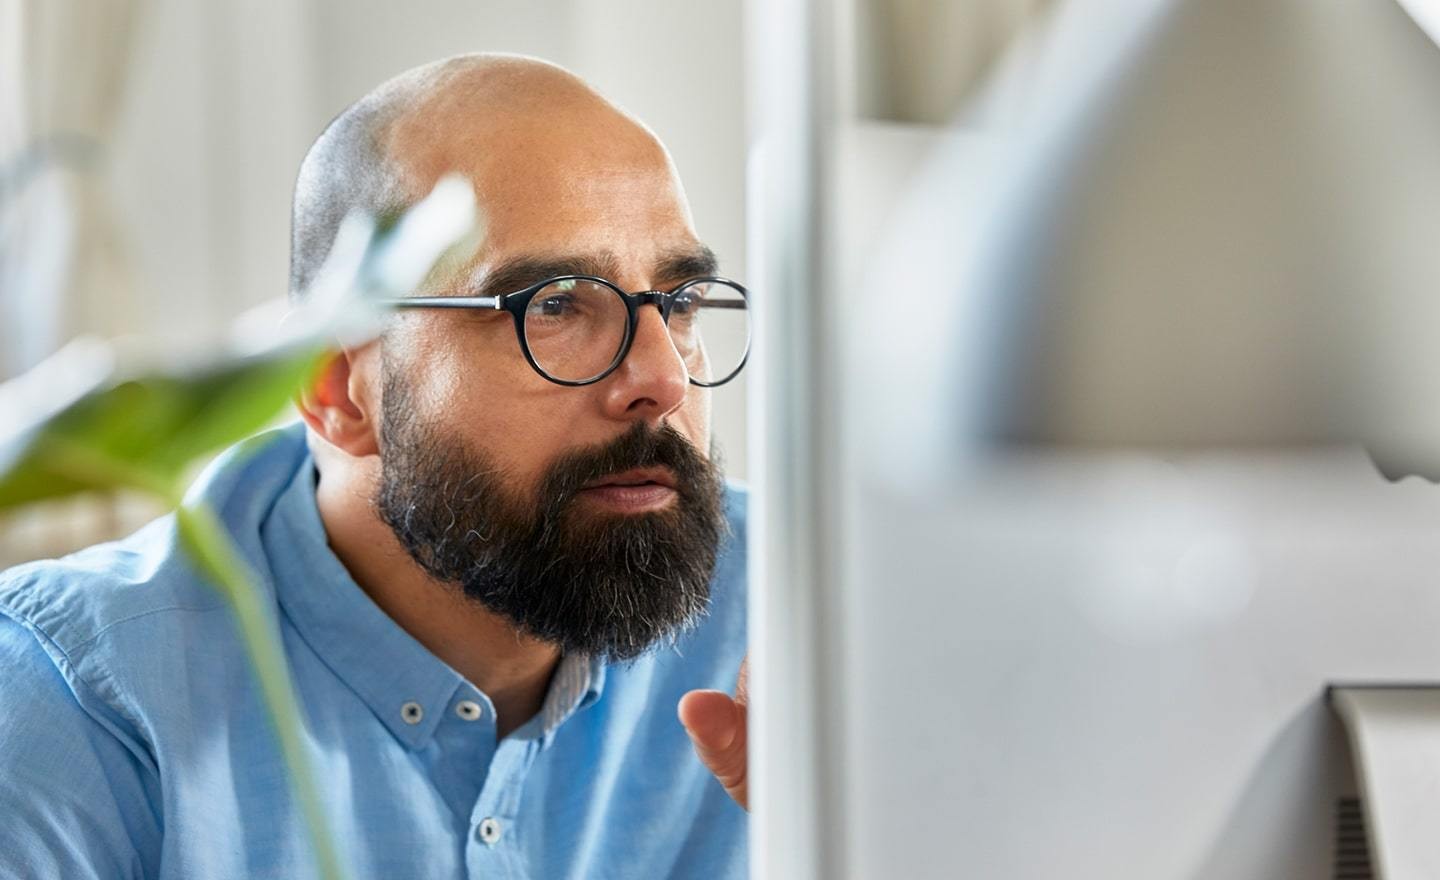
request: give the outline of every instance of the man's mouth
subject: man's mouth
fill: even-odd
[[[661,509],[672,503],[677,495],[675,475],[667,468],[637,468],[606,476],[583,486],[578,496],[617,512],[638,513]]]

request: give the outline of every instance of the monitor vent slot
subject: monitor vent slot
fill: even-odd
[[[1374,880],[1372,870],[1362,803],[1358,797],[1341,797],[1336,803],[1333,880]]]

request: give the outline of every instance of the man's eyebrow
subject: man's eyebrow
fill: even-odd
[[[609,279],[617,274],[618,262],[611,253],[598,253],[561,256],[523,256],[504,261],[485,275],[475,296],[499,296],[521,290],[548,278],[566,275],[589,275]]]
[[[713,251],[705,245],[699,245],[692,249],[677,250],[666,253],[653,267],[652,278],[657,284],[674,281],[682,281],[690,278],[718,275],[719,269],[718,261]]]
[[[588,275],[613,280],[620,276],[620,263],[613,253],[598,253],[555,256],[520,256],[504,261],[486,274],[473,296],[499,296],[519,291],[548,278],[567,275]],[[690,278],[717,275],[719,262],[710,248],[700,245],[692,249],[675,250],[665,253],[652,267],[652,279],[656,285],[682,281]]]

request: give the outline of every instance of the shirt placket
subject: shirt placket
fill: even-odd
[[[507,738],[499,743],[472,813],[466,851],[467,868],[471,878],[513,877],[528,879],[529,875],[521,844],[527,831],[517,823],[524,780],[538,752],[540,741],[533,739]]]

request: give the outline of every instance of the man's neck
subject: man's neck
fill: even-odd
[[[374,513],[367,497],[358,497],[338,481],[321,479],[317,489],[317,505],[332,549],[359,586],[403,629],[492,700],[497,716],[497,736],[502,738],[540,712],[559,658],[558,648],[520,633],[509,622],[464,598],[459,591],[433,580],[413,561],[389,528]]]

